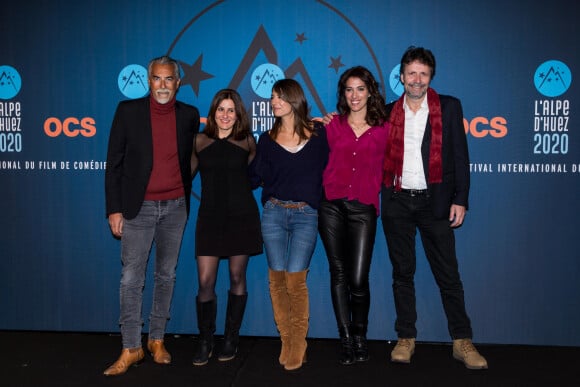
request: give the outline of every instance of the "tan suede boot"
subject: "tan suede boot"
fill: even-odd
[[[291,325],[290,338],[290,353],[284,367],[287,370],[294,370],[300,368],[306,361],[306,352],[307,344],[306,339],[309,323],[309,296],[306,282],[307,270],[299,272],[291,273],[286,273],[286,280],[288,292],[290,299],[290,321]]]
[[[286,364],[290,351],[290,300],[286,285],[286,272],[269,270],[269,285],[274,317],[281,339],[282,344],[278,362],[282,365]]]
[[[414,353],[415,347],[415,338],[398,338],[397,344],[394,348],[391,353],[391,361],[399,363],[407,363],[407,364],[411,362],[411,358]]]
[[[467,339],[457,339],[453,340],[453,357],[457,360],[463,362],[468,369],[488,369],[488,364],[485,358],[481,356],[473,344],[471,339],[465,338]]]

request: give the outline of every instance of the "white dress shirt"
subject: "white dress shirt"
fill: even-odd
[[[420,108],[415,114],[408,105],[405,97],[403,106],[405,113],[404,146],[404,155],[401,187],[405,189],[415,189],[419,190],[427,188],[422,158],[421,147],[427,122],[429,111],[426,94]]]

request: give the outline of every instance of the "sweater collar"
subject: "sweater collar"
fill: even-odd
[[[166,102],[168,103],[162,104],[156,101],[153,97],[154,96],[150,96],[150,105],[152,113],[157,114],[168,114],[173,112],[175,108],[176,100],[175,95],[170,101]]]

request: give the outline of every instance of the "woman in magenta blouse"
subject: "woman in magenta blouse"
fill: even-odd
[[[369,70],[360,66],[347,69],[341,76],[338,85],[337,115],[326,125],[328,143],[330,149],[329,160],[323,175],[323,185],[325,197],[319,208],[319,232],[326,251],[331,273],[331,293],[334,311],[341,340],[340,364],[346,365],[369,360],[366,337],[370,304],[369,273],[375,238],[385,151],[389,129],[385,108],[385,101],[379,90],[378,84]]]

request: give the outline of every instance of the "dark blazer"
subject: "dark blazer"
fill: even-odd
[[[143,202],[153,166],[153,145],[150,106],[150,96],[138,99],[123,101],[118,104],[111,128],[109,137],[105,177],[106,215],[113,213],[121,212],[126,219],[131,219],[137,216]],[[177,101],[175,105],[178,154],[188,213],[190,201],[192,180],[190,165],[194,134],[199,131],[200,119],[198,109],[193,106]]]
[[[468,208],[468,199],[470,184],[469,156],[466,136],[463,121],[462,107],[459,99],[451,96],[440,95],[442,115],[442,183],[428,184],[431,204],[434,215],[438,218],[448,218],[451,204],[461,205]],[[421,148],[424,170],[428,182],[428,165],[431,134],[431,126],[428,120]],[[384,216],[385,203],[391,196],[394,189],[385,187],[382,192],[382,212]],[[387,111],[390,116],[394,103],[387,105]]]

